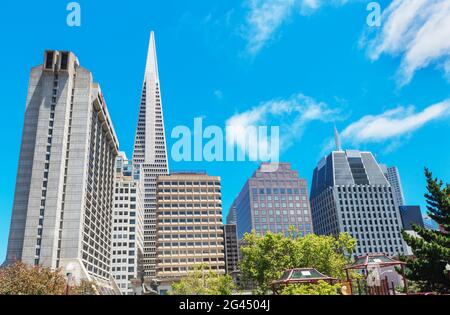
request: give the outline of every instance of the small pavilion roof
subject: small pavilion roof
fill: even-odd
[[[332,281],[336,279],[325,275],[313,268],[301,268],[299,269],[294,269],[286,270],[283,275],[279,280],[273,282],[273,284],[281,284],[302,283],[313,283],[321,280],[326,281]]]
[[[367,267],[373,266],[386,267],[398,265],[402,265],[407,264],[389,257],[385,254],[369,254],[367,255],[358,257],[355,262],[351,265],[347,266],[346,269],[367,269]]]

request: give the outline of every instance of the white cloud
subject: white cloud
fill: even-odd
[[[280,126],[280,145],[283,150],[288,149],[294,142],[300,138],[304,128],[309,122],[316,121],[321,121],[325,122],[339,120],[340,112],[335,109],[330,109],[326,103],[318,102],[311,98],[302,94],[297,94],[288,99],[278,99],[265,102],[245,112],[236,114],[226,121],[226,126],[228,127],[227,140],[230,144],[235,139],[238,146],[245,153],[260,151],[269,148],[268,140],[259,138],[257,142],[249,143],[250,147],[246,147],[248,138],[248,127],[254,127],[266,126],[269,128],[273,126]]]
[[[213,93],[216,98],[220,100],[221,99],[223,99],[223,95],[224,96],[222,91],[220,90],[215,90]]]
[[[249,9],[245,24],[244,35],[248,42],[247,49],[249,53],[256,54],[271,40],[276,32],[295,10],[302,15],[312,14],[322,6],[327,4],[338,5],[342,5],[348,2],[348,0],[247,0],[247,5]]]
[[[398,75],[399,84],[404,85],[409,83],[413,77],[416,71],[431,65],[438,65],[443,69],[447,76],[450,74],[450,0],[394,0],[383,13],[382,18],[382,26],[373,38],[367,39],[371,34],[364,34],[363,43],[368,45],[368,51],[369,57],[373,60],[377,60],[382,54],[386,54],[396,56],[400,56],[402,60]],[[367,30],[370,32],[374,28]]]
[[[414,131],[433,121],[450,116],[450,99],[430,106],[419,112],[416,112],[413,106],[405,107],[401,106],[378,115],[369,115],[364,117],[348,126],[341,134],[343,141],[355,145],[371,142],[374,143],[379,143],[387,141],[396,142],[403,137],[410,135]]]

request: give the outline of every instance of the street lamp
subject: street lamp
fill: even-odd
[[[70,263],[66,266],[66,271],[67,281],[66,286],[65,295],[69,295],[71,280],[72,282],[73,273],[75,269],[75,268],[74,264]]]

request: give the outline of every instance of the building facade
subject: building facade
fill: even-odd
[[[116,160],[113,223],[112,248],[112,274],[118,287],[123,295],[133,295],[133,290],[131,280],[138,279],[142,281],[143,277],[143,253],[144,233],[143,229],[144,217],[144,212],[141,188],[143,187],[139,168],[135,168],[127,158],[125,153],[120,152]]]
[[[314,171],[311,192],[311,200],[312,214],[315,232],[319,235],[337,235],[343,232],[347,232],[357,240],[356,255],[362,255],[369,253],[385,253],[393,256],[405,253],[405,245],[401,235],[401,231],[403,227],[398,205],[391,186],[371,152],[349,151],[335,151],[320,161]]]
[[[235,208],[238,238],[242,239],[245,233],[249,233],[255,230],[258,235],[263,235],[268,232],[288,234],[291,226],[295,228],[302,235],[313,233],[311,213],[307,189],[307,183],[305,179],[300,178],[298,172],[291,169],[290,163],[279,163],[275,164],[267,163],[262,163],[259,168],[247,182],[233,203]]]
[[[237,226],[234,224],[226,224],[224,226],[224,230],[225,264],[226,274],[232,275],[238,271],[239,255],[239,250],[237,234]]]
[[[167,175],[169,171],[168,167],[163,110],[161,98],[161,93],[154,33],[151,32],[141,99],[133,156],[133,165],[140,167],[144,185],[143,191],[144,213],[144,271],[146,277],[153,278],[156,276],[156,180],[159,175]]]
[[[230,225],[236,225],[237,223],[236,206],[234,202],[230,208],[229,212],[227,216],[227,224]]]
[[[437,222],[435,222],[432,218],[427,215],[425,215],[424,217],[423,215],[423,220],[425,228],[429,229],[430,230],[437,231],[439,230],[439,226]]]
[[[224,245],[222,214],[221,185],[220,178],[198,173],[186,173],[182,174],[174,174],[158,177],[157,186],[157,277],[162,283],[161,290],[170,290],[171,283],[187,276],[188,272],[201,265],[205,265],[219,274],[225,274]]]
[[[110,268],[112,216],[114,184],[114,165],[119,145],[100,86],[94,82],[92,74],[81,66],[73,53],[62,51],[45,51],[44,64],[31,69],[19,163],[6,262],[10,263],[19,260],[32,265],[41,265],[55,269],[61,268],[71,274],[76,280],[85,279],[96,281],[110,287]]]
[[[380,164],[381,167],[385,176],[390,184],[393,190],[394,198],[396,199],[398,206],[403,206],[405,205],[405,201],[403,189],[399,171],[397,167],[393,166],[394,167],[387,167],[386,165]]]
[[[420,206],[400,206],[400,212],[402,220],[404,230],[413,230],[413,225],[416,225],[423,228],[425,227],[424,222],[422,215]]]

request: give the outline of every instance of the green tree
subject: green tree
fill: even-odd
[[[450,276],[446,270],[446,267],[450,262],[450,184],[445,185],[441,180],[436,179],[428,169],[425,169],[425,174],[427,181],[427,188],[428,192],[425,196],[427,203],[428,215],[440,225],[444,230],[444,232],[430,230],[417,226],[413,226],[414,231],[418,234],[419,237],[415,237],[408,234],[404,231],[403,236],[406,242],[411,248],[415,257],[407,261],[407,266],[405,274],[408,279],[417,283],[417,284],[423,292],[431,292],[450,293]]]
[[[344,267],[350,262],[352,254],[356,245],[356,241],[347,233],[343,233],[337,238],[330,236],[319,236],[311,234],[301,238],[293,228],[287,237],[281,234],[268,233],[263,236],[258,236],[254,231],[244,236],[244,245],[241,249],[242,253],[242,260],[240,264],[240,268],[244,281],[256,285],[256,294],[265,294],[269,292],[271,283],[275,280],[279,279],[285,270],[293,268],[307,268],[312,267],[325,274],[332,277],[343,279],[345,275]]]
[[[341,288],[340,284],[336,284],[332,285],[324,281],[320,281],[316,284],[305,284],[291,285],[287,286],[282,290],[281,295],[339,295],[339,293]]]
[[[205,266],[205,265],[201,265],[189,273],[187,277],[182,279],[173,285],[171,294],[174,295],[231,295],[235,289],[235,286],[232,278],[228,275],[219,275]]]

